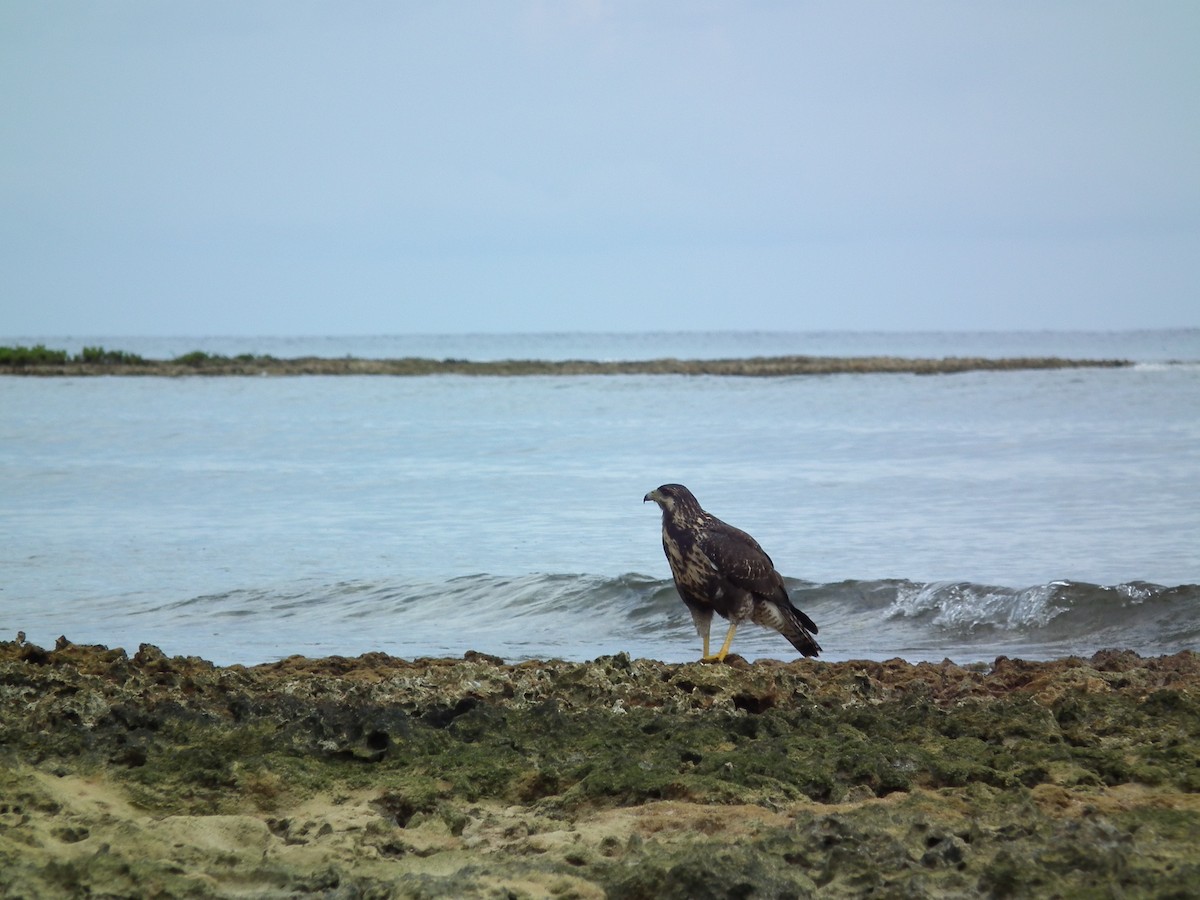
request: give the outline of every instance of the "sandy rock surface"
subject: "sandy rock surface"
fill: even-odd
[[[220,668],[196,658],[169,658],[148,644],[136,651],[77,646],[62,638],[55,649],[0,642],[0,897],[520,897],[1193,896],[1200,876],[1200,657],[1191,652],[1153,659],[1115,651],[1043,664],[1001,658],[989,667],[874,662],[671,665],[619,655],[581,664],[549,660],[511,665],[479,652],[458,660],[401,660],[380,654]]]

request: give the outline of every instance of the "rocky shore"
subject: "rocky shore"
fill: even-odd
[[[1000,658],[990,668],[866,661],[673,665],[619,655],[581,664],[549,660],[512,665],[478,652],[461,659],[407,661],[380,654],[223,667],[195,658],[170,658],[149,644],[132,653],[60,640],[53,650],[19,641],[0,643],[0,896],[15,898],[100,897],[551,897],[558,898],[853,897],[1188,897],[1200,882],[1200,657],[1190,651],[1150,660],[1119,650],[1043,663]]]
[[[982,358],[954,357],[926,359],[895,357],[827,357],[795,356],[700,360],[661,359],[640,361],[542,360],[473,361],[454,359],[401,358],[397,359],[326,358],[311,357],[283,359],[266,356],[225,356],[194,353],[172,360],[147,360],[120,353],[101,353],[94,354],[95,362],[83,357],[13,362],[0,361],[0,375],[51,376],[95,376],[106,375],[175,377],[201,375],[219,376],[380,375],[405,376],[452,375],[493,376],[552,375],[668,375],[771,376],[888,373],[933,375],[980,371],[1113,367],[1130,366],[1126,360],[1079,360],[1054,357],[1010,358]]]

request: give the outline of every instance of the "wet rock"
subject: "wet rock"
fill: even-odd
[[[1192,652],[1146,660],[1123,650],[1041,663],[1001,658],[990,668],[874,661],[770,663],[741,666],[669,665],[619,654],[582,664],[540,660],[512,666],[481,652],[455,660],[405,661],[381,654],[224,667],[142,645],[135,654],[63,640],[49,651],[21,641],[0,644],[0,895],[19,884],[31,896],[152,892],[160,896],[327,895],[797,896],[1086,895],[1118,883],[1125,897],[1184,892],[1200,874],[1200,661]],[[195,854],[181,867],[179,844]]]
[[[701,846],[665,854],[644,852],[637,864],[613,878],[607,885],[610,895],[639,900],[724,900],[728,898],[776,898],[782,900],[812,896],[816,885],[804,873],[782,861],[752,847],[727,847],[715,848]]]

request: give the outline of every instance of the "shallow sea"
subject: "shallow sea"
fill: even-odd
[[[164,359],[197,349],[230,355],[588,359],[708,358],[768,355],[1055,356],[1134,359],[1130,368],[969,373],[945,376],[855,375],[749,378],[666,376],[512,377],[0,378],[0,633],[52,645],[56,636],[135,649],[140,641],[225,663],[380,650],[408,658],[479,650],[505,657],[586,659],[622,651],[676,662],[697,657],[700,644],[668,578],[655,506],[640,501],[647,490],[669,480],[687,483],[710,511],[756,536],[788,579],[796,602],[818,622],[825,657],[989,660],[1000,653],[1045,658],[1121,645],[1149,655],[1200,646],[1200,330],[1120,333],[529,335],[291,338],[33,337],[0,340],[77,350],[98,345]],[[784,639],[747,625],[733,649],[749,657],[793,657]]]

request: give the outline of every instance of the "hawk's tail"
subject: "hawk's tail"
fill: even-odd
[[[784,611],[784,627],[778,629],[804,657],[816,657],[822,649],[811,634],[818,632],[818,628],[808,616],[789,603]]]

